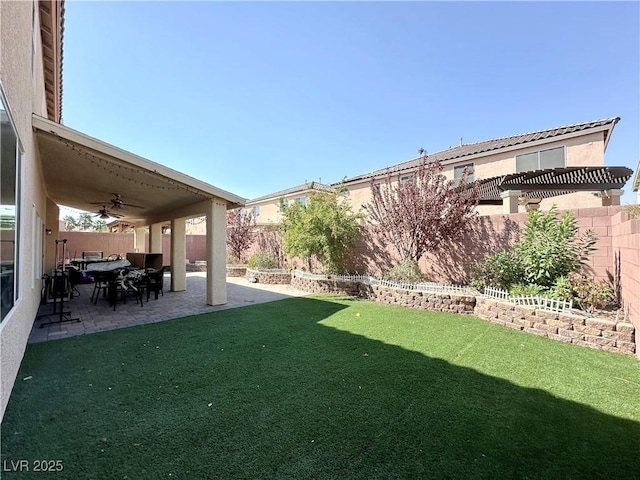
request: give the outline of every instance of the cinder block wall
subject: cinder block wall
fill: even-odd
[[[622,211],[611,217],[612,247],[613,262],[620,265],[620,279],[621,301],[625,310],[628,314],[628,319],[635,327],[636,331],[640,331],[640,219],[631,217],[628,213]],[[638,355],[640,358],[640,351],[636,351]]]

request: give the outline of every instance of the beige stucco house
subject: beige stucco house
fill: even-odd
[[[0,2],[0,47],[1,193],[0,214],[2,294],[0,328],[0,419],[4,413],[40,303],[43,274],[56,267],[55,246],[59,236],[59,204],[90,212],[96,208],[95,203],[110,198],[116,191],[126,202],[118,212],[141,233],[150,230],[148,245],[143,234],[137,236],[136,249],[141,252],[162,252],[162,224],[171,224],[171,289],[186,290],[185,233],[187,219],[206,217],[207,251],[207,293],[202,302],[213,305],[226,303],[226,210],[244,205],[245,199],[69,128],[61,124],[64,1],[45,0],[40,1]],[[126,201],[142,208],[127,209]]]
[[[330,191],[333,191],[333,187],[318,182],[312,181],[283,190],[261,196],[247,201],[245,208],[253,214],[257,226],[260,226],[280,223],[282,219],[281,210],[281,201],[287,204],[295,202],[306,203],[312,194]]]
[[[444,168],[443,173],[450,179],[460,179],[465,171],[472,172],[469,179],[480,180],[515,173],[562,167],[596,167],[604,165],[606,148],[614,128],[619,118],[604,119],[499,138],[468,144],[462,144],[436,153],[427,153],[427,161],[439,161]],[[619,204],[622,191],[618,190],[599,191],[595,190],[566,194],[533,202],[517,192],[510,196],[504,194],[504,202],[510,205],[478,205],[478,211],[482,216],[506,212],[525,211],[527,205],[539,204],[540,208],[547,209],[554,203],[560,208],[568,208],[578,204],[584,207]],[[378,182],[388,174],[401,181],[411,177],[422,157],[418,157],[408,161],[352,177],[332,185],[346,187],[354,211],[359,211],[362,206],[371,200],[371,182]]]

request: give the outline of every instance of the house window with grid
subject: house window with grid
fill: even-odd
[[[19,200],[20,196],[20,169],[22,152],[19,140],[8,110],[3,92],[0,91],[0,230],[1,236],[0,251],[1,265],[0,278],[1,282],[0,321],[2,321],[13,307],[19,295],[19,268],[20,208]]]
[[[305,196],[300,197],[296,198],[296,202],[301,204],[302,205],[306,205],[307,203],[307,197]]]
[[[283,212],[289,205],[289,201],[290,200],[281,198],[278,203],[278,208],[280,212]]]
[[[255,206],[253,207],[252,208],[252,213],[254,217],[256,217],[260,215],[260,206]]]
[[[557,168],[562,168],[566,166],[565,153],[565,146],[533,152],[516,156],[516,173],[520,173],[538,170]]]
[[[474,163],[463,164],[465,165],[454,166],[454,181],[455,185],[459,185],[463,181],[467,183],[471,183],[475,180],[474,171]]]
[[[406,174],[408,175],[404,175],[400,176],[400,185],[403,186],[408,182],[411,181],[413,181],[414,177],[414,174]]]

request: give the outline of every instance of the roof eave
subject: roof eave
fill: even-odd
[[[43,69],[47,118],[55,122],[60,123],[62,119],[62,104],[63,82],[62,66],[63,62],[64,0],[40,0],[38,4],[39,12],[43,62]]]

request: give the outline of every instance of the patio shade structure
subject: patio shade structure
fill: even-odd
[[[226,303],[226,210],[245,205],[245,199],[206,183],[34,114],[32,120],[48,197],[53,203],[95,213],[101,206],[95,205],[118,194],[126,202],[117,211],[121,219],[137,227],[149,226],[151,252],[161,252],[161,228],[163,223],[171,222],[171,248],[172,290],[182,290],[186,288],[185,236],[185,219],[200,216],[207,216],[207,303],[211,305]]]
[[[580,191],[605,192],[609,190],[621,189],[632,176],[632,170],[626,167],[606,167],[577,166],[516,173],[478,180],[480,195],[479,205],[503,205],[502,193],[508,191],[520,191],[520,198],[531,203],[538,203],[543,199]]]

